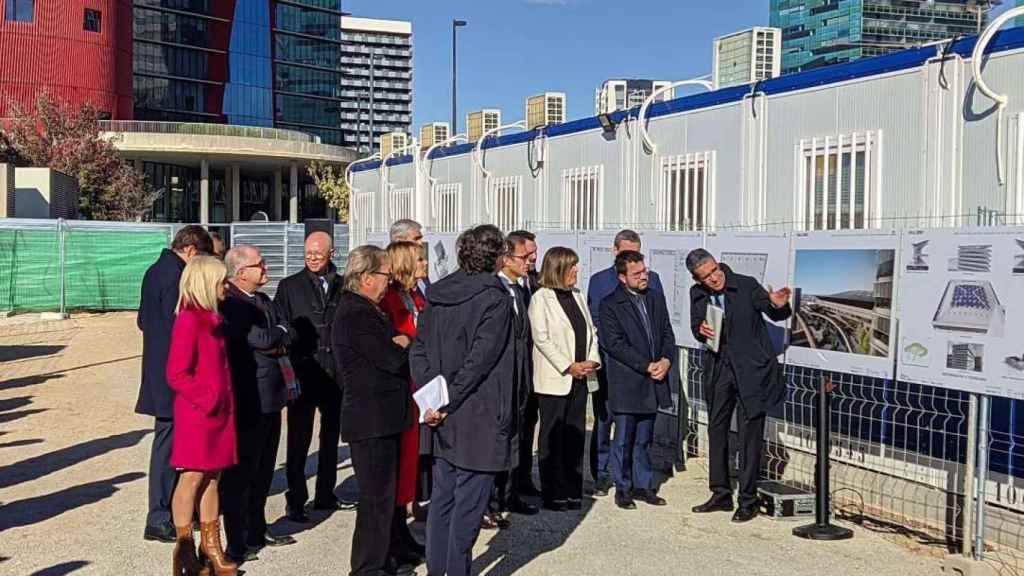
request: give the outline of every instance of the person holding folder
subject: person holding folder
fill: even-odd
[[[784,400],[786,389],[763,315],[774,321],[786,320],[793,313],[789,304],[790,290],[786,287],[769,293],[754,278],[735,273],[726,265],[718,263],[708,251],[698,248],[687,254],[686,265],[695,282],[690,291],[691,309],[691,330],[698,341],[707,344],[710,350],[705,393],[709,408],[709,485],[712,495],[708,501],[693,508],[694,513],[734,510],[728,467],[728,439],[732,414],[736,409],[740,451],[742,455],[739,483],[739,506],[732,518],[734,522],[747,522],[757,515],[756,485],[759,473],[766,413],[770,407]],[[709,312],[720,317],[714,322],[709,322]],[[714,330],[713,323],[720,324],[720,331]]]

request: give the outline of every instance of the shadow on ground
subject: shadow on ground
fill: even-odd
[[[0,467],[0,488],[4,488],[25,482],[33,481],[60,470],[115,450],[131,447],[139,443],[151,430],[142,429],[90,440],[82,443],[30,458],[5,466]]]
[[[54,355],[65,349],[65,345],[15,345],[13,346],[0,346],[0,362],[7,362]]]
[[[25,499],[0,506],[0,532],[10,529],[40,523],[80,507],[89,505],[112,496],[119,490],[118,486],[144,478],[145,474],[141,472],[133,472],[119,475],[108,479],[91,482],[49,494]]]
[[[80,569],[90,564],[90,562],[81,560],[65,562],[37,571],[32,573],[30,576],[64,576]]]

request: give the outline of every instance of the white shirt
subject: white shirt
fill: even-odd
[[[510,279],[503,271],[499,271],[498,274],[499,278],[501,278],[505,284],[512,298],[513,305],[514,311],[518,317],[519,314],[518,305],[518,299],[514,290],[513,285],[517,283]]]

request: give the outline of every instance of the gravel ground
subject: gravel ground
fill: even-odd
[[[139,382],[141,343],[132,313],[82,315],[64,322],[30,322],[14,317],[0,322],[0,575],[168,574],[171,546],[141,540],[146,504],[146,471],[152,421],[132,413]],[[482,574],[693,574],[697,575],[852,574],[913,576],[939,573],[942,550],[917,546],[896,536],[855,528],[855,539],[839,543],[805,542],[789,535],[794,524],[761,518],[743,526],[732,525],[727,514],[696,517],[688,509],[706,496],[706,469],[702,460],[690,460],[687,470],[667,482],[660,491],[670,505],[657,509],[641,505],[639,511],[619,511],[608,498],[587,501],[582,512],[513,517],[511,529],[483,533],[477,545],[475,571]],[[301,574],[306,575],[347,574],[354,511],[314,516],[315,523],[305,528],[284,521],[283,469],[279,467],[267,513],[279,531],[295,534],[298,544],[266,551],[243,568],[251,575]],[[339,494],[354,492],[351,465],[343,445]],[[284,441],[278,461],[283,463]]]

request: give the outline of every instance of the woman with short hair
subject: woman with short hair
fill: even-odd
[[[170,463],[180,472],[172,500],[172,513],[177,542],[173,553],[173,573],[177,576],[194,576],[211,570],[217,576],[234,576],[238,566],[226,559],[220,541],[218,484],[221,471],[238,463],[235,427],[235,407],[221,316],[216,310],[225,296],[226,267],[213,256],[197,256],[189,260],[180,279],[176,318],[173,329],[166,371],[168,383],[175,393],[173,446]],[[192,532],[192,520],[198,499],[201,537],[197,559]]]
[[[551,510],[581,509],[583,490],[582,464],[585,442],[585,421],[588,392],[596,390],[595,373],[600,366],[597,333],[584,297],[576,287],[578,274],[578,257],[572,249],[554,246],[545,255],[540,274],[540,288],[532,298],[529,313],[533,338],[534,389],[538,399],[540,427],[539,440],[539,464],[544,506]]]

